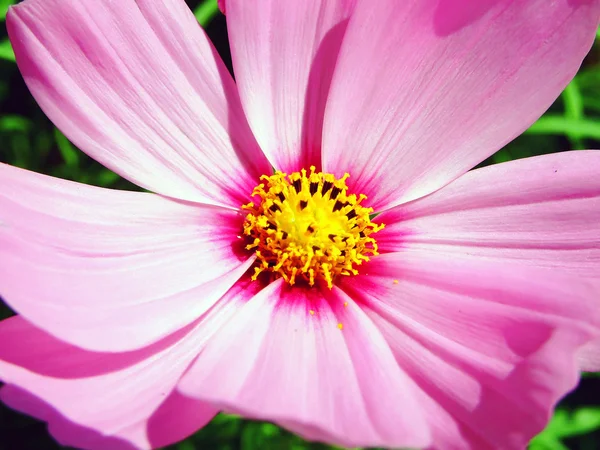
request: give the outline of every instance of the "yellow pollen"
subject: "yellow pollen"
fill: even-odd
[[[310,315],[314,315],[315,313],[315,311],[313,310],[309,310]]]
[[[347,307],[348,306],[348,302],[344,302],[343,305],[345,307]]]
[[[343,325],[342,323],[338,323],[337,327],[341,330],[343,329]]]
[[[270,176],[263,175],[260,183],[251,194],[261,200],[257,203],[251,202],[241,207],[248,211],[244,224],[244,233],[251,241],[245,248],[255,251],[257,259],[252,279],[256,280],[261,273],[267,271],[293,285],[300,279],[312,286],[319,280],[324,280],[331,290],[335,277],[359,274],[357,267],[378,253],[377,243],[371,235],[385,226],[371,222],[372,208],[363,207],[361,203],[366,199],[365,195],[349,194],[346,183],[349,173],[337,180],[333,174],[318,172],[311,165],[309,174],[305,169],[288,175],[279,171]]]
[[[399,280],[395,279],[394,281],[393,279],[393,284],[399,284]]]

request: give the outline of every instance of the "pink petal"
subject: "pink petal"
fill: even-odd
[[[238,253],[235,242],[241,226],[241,217],[237,212],[214,207],[178,202],[152,194],[112,191],[48,177],[5,165],[0,165],[0,283],[2,295],[10,306],[38,326],[64,340],[87,349],[102,351],[121,351],[135,349],[155,341],[192,322],[207,310],[235,283],[253,261]]]
[[[227,19],[234,69],[243,105],[256,138],[272,164],[279,170],[291,172],[313,165],[320,166],[321,137],[323,114],[333,71],[348,19],[354,7],[355,0],[252,1],[244,0],[227,0]]]
[[[579,365],[582,371],[595,372],[600,372],[600,338],[597,338],[580,349],[577,355]],[[600,292],[600,280],[595,279],[593,283],[596,290],[596,297],[597,302],[600,302],[600,295],[597,294]]]
[[[205,425],[219,411],[211,405],[184,396],[173,390],[175,384],[202,346],[201,333],[208,331],[207,324],[201,322],[144,349],[126,353],[96,353],[83,350],[58,340],[27,322],[18,315],[0,322],[0,340],[5,344],[0,349],[0,379],[9,384],[0,391],[0,398],[10,407],[48,422],[50,432],[61,444],[85,449],[156,448],[181,440]],[[232,314],[231,307],[213,312],[208,320],[222,322]]]
[[[578,348],[598,334],[600,329],[590,326],[589,320],[598,321],[599,312],[590,298],[589,286],[551,271],[526,267],[517,269],[504,265],[472,258],[453,257],[420,251],[408,251],[383,255],[373,260],[366,275],[345,280],[342,287],[361,304],[385,337],[401,367],[418,387],[415,391],[434,434],[432,449],[524,449],[529,440],[544,427],[556,402],[577,384],[578,370],[574,355]]]
[[[451,181],[493,153],[522,132],[547,109],[574,75],[592,44],[599,21],[600,0],[558,0],[549,4],[546,0],[517,1],[505,0],[421,0],[363,0],[358,2],[341,50],[327,105],[323,137],[323,168],[339,175],[349,171],[354,190],[369,196],[369,205],[380,210],[426,195]]]
[[[583,371],[596,372],[600,372],[600,338],[598,338],[584,346],[578,353],[578,362],[580,367]]]
[[[20,69],[34,97],[48,116],[77,146],[114,171],[149,190],[183,199],[236,207],[245,201],[261,174],[270,172],[270,168],[252,136],[241,109],[235,85],[219,57],[183,0],[118,0],[29,0],[9,9],[7,26]]]
[[[577,151],[534,157],[486,167],[469,172],[442,189],[426,197],[395,208],[378,216],[377,220],[387,224],[376,236],[380,250],[384,252],[401,251],[406,248],[427,250],[445,254],[450,258],[463,255],[501,261],[505,264],[550,267],[559,271],[600,280],[600,151]]]
[[[225,14],[226,14],[226,5],[225,0],[218,0],[218,6],[222,13]]]
[[[182,379],[179,388],[188,395],[216,404],[226,411],[235,412],[251,418],[274,421],[309,439],[324,440],[349,447],[366,446],[421,447],[429,444],[428,428],[422,419],[420,407],[413,399],[413,384],[398,367],[381,335],[356,304],[340,292],[322,293],[315,289],[290,288],[278,279],[248,302],[239,312],[211,341]],[[343,324],[343,330],[338,329],[338,322]]]
[[[600,281],[600,182],[597,175],[600,171],[600,151],[580,151],[541,156],[483,168],[468,173],[432,195],[395,208],[377,217],[387,226],[377,235],[380,251],[401,251],[406,248],[433,251],[450,256],[472,255],[482,259],[501,261],[505,264],[545,267]],[[600,370],[600,342],[588,344],[580,353],[582,370]],[[600,284],[596,283],[595,297],[600,307]]]

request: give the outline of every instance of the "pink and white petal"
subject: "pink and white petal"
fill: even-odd
[[[8,385],[0,388],[0,400],[10,407],[22,413],[33,416],[47,423],[50,434],[62,445],[81,449],[100,450],[132,450],[161,448],[186,438],[206,425],[218,412],[213,406],[184,396],[174,391],[167,397],[149,419],[131,425],[119,431],[114,435],[104,435],[92,428],[88,428],[68,419],[51,406],[29,392],[14,385]],[[111,406],[116,409],[121,408],[121,403]],[[96,392],[100,397],[103,392]]]
[[[408,249],[421,249],[445,254],[449,257],[468,255],[482,259],[500,261],[505,264],[544,267],[600,281],[600,151],[578,151],[539,156],[486,167],[469,172],[442,189],[428,196],[392,209],[378,216],[376,220],[387,224],[376,236],[381,252],[393,252]]]
[[[20,70],[31,92],[49,118],[81,149],[111,169],[135,183],[152,191],[182,199],[232,207],[243,203],[261,175],[270,172],[270,166],[258,148],[243,114],[235,84],[221,60],[183,0],[124,0],[116,2],[107,0],[28,0],[8,10],[7,25]]]
[[[182,439],[207,423],[217,413],[217,408],[209,404],[181,394],[174,388],[184,371],[212,337],[259,289],[258,285],[244,278],[230,289],[208,312],[195,322],[152,345],[135,351],[116,353],[90,352],[60,341],[18,316],[0,322],[0,341],[10,343],[0,348],[0,379],[8,384],[1,390],[1,397],[9,406],[48,422],[51,433],[61,444],[93,449],[105,449],[130,448],[130,444],[138,448],[158,448]]]
[[[574,75],[593,42],[599,21],[600,0],[558,0],[550,4],[544,0],[515,1],[509,0],[437,0],[379,1],[359,0],[349,25],[340,53],[327,105],[323,135],[323,169],[340,175],[349,171],[352,190],[368,195],[370,206],[379,211],[431,193],[461,175],[521,133],[547,109]]]
[[[215,407],[192,398],[185,397],[172,389],[209,336],[216,324],[203,322],[212,321],[218,324],[229,318],[233,309],[220,303],[204,320],[174,334],[153,345],[140,350],[124,353],[97,353],[87,351],[63,342],[35,327],[18,315],[0,322],[0,339],[6,343],[0,350],[0,379],[8,384],[0,390],[0,397],[8,406],[47,422],[52,435],[63,445],[87,449],[137,448],[142,449],[158,448],[180,440],[207,424],[218,411]]]
[[[320,157],[323,116],[331,79],[348,20],[356,0],[322,0],[288,1],[271,0],[265,1],[227,0],[227,19],[234,70],[243,106],[254,134],[264,152],[276,169],[287,172],[297,171],[312,165],[320,167]]]
[[[582,371],[593,372],[600,372],[600,338],[597,338],[583,347],[578,353],[578,361]],[[596,293],[600,292],[600,279],[596,278],[592,282],[596,290]],[[600,302],[600,296],[596,294],[597,301]]]
[[[543,269],[529,268],[514,269],[506,266],[473,258],[452,258],[409,250],[402,253],[381,255],[369,264],[369,274],[343,281],[342,288],[359,303],[381,331],[392,350],[400,367],[419,388],[418,398],[433,432],[434,440],[432,448],[457,449],[521,449],[544,427],[556,402],[577,384],[578,374],[575,353],[584,344],[598,335],[598,310],[590,300],[590,287],[576,278],[564,277]]]
[[[466,174],[442,189],[426,197],[392,209],[378,216],[377,220],[387,225],[377,236],[380,250],[384,252],[420,249],[453,256],[468,255],[482,259],[498,261],[508,265],[523,265],[552,268],[558,271],[597,280],[595,298],[600,299],[600,188],[597,174],[600,170],[600,151],[579,151],[534,157],[475,170]],[[582,370],[600,370],[600,341],[588,344],[580,353]]]
[[[237,212],[222,208],[174,201],[154,194],[118,191],[93,187],[41,175],[6,165],[0,165],[0,293],[11,307],[36,325],[61,339],[84,348],[99,351],[122,351],[136,349],[154,342],[194,321],[212,306],[240,277],[254,261],[239,252],[236,243],[242,218]]]
[[[130,441],[118,436],[110,436],[104,435],[92,429],[78,424],[67,419],[49,404],[29,392],[14,385],[2,385],[0,389],[0,401],[9,407],[23,414],[29,415],[48,424],[48,430],[51,436],[60,444],[64,446],[71,444],[82,450],[140,450],[140,446],[133,445]],[[23,446],[21,434],[9,437],[12,444]]]
[[[578,360],[580,367],[582,371],[595,372],[600,372],[600,338],[599,338],[587,344],[579,351],[578,356]]]
[[[398,368],[389,348],[376,328],[353,302],[341,293],[330,293],[290,287],[278,279],[249,301],[224,328],[217,333],[183,377],[178,387],[185,394],[215,404],[225,411],[239,413],[246,417],[279,423],[309,439],[325,440],[349,447],[365,446],[422,447],[429,444],[429,431],[421,415],[419,405],[413,401],[412,384]],[[340,322],[344,329],[337,328]]]

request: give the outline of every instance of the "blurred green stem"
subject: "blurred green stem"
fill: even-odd
[[[195,16],[202,27],[207,26],[210,22],[216,15],[219,11],[217,0],[204,0],[199,6],[195,8],[194,13]]]
[[[79,153],[66,137],[55,127],[54,132],[55,141],[63,159],[67,167],[68,167],[74,170],[78,167],[80,162],[79,157]]]
[[[531,134],[541,134],[564,135],[566,136],[575,135],[581,138],[588,138],[600,140],[600,122],[588,119],[582,119],[576,120],[560,115],[554,115],[548,114],[542,117],[525,132]]]
[[[566,88],[563,92],[562,95],[565,111],[565,117],[568,119],[578,121],[584,119],[584,114],[583,97],[579,88],[578,82],[574,79]],[[575,132],[568,132],[567,136],[571,144],[572,149],[582,149],[586,147],[580,134]]]

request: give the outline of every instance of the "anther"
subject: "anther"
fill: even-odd
[[[317,182],[311,182],[310,185],[310,192],[311,196],[313,196],[317,193],[319,185]]]
[[[377,244],[371,235],[382,229],[384,225],[371,222],[370,216],[372,209],[364,207],[360,203],[367,197],[347,193],[346,174],[337,180],[332,174],[316,172],[314,167],[310,167],[310,173],[304,169],[288,176],[281,172],[261,177],[262,182],[253,190],[253,196],[259,200],[242,206],[248,212],[244,225],[244,234],[248,240],[246,248],[255,252],[256,258],[253,279],[257,279],[264,271],[270,272],[272,277],[282,278],[291,285],[301,280],[312,287],[319,279],[331,289],[336,277],[358,274],[358,266],[369,260],[370,256],[377,255]]]
[[[301,179],[297,179],[293,181],[293,186],[296,192],[296,193],[300,193],[302,184]]]
[[[341,191],[341,189],[336,186],[335,185],[331,191],[330,195],[330,199],[334,200],[334,198],[335,200]]]

